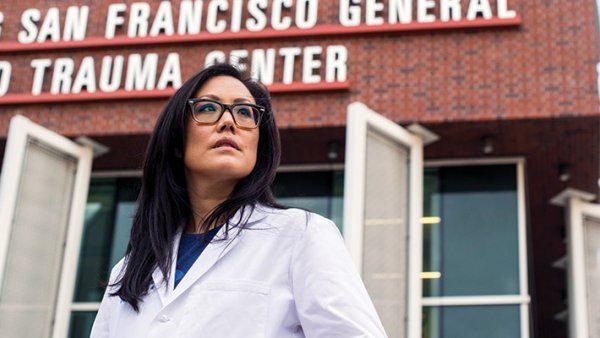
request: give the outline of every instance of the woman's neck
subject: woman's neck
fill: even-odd
[[[217,181],[205,179],[203,180],[193,178],[186,175],[188,191],[193,217],[193,224],[188,224],[185,232],[192,233],[196,233],[201,232],[201,227],[208,214],[222,203],[228,199],[235,186],[235,182],[227,181]],[[211,224],[209,228],[202,231],[208,231],[219,225],[219,219],[216,223]]]

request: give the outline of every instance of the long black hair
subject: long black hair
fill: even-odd
[[[159,116],[151,136],[146,152],[143,168],[141,191],[138,197],[138,206],[134,217],[129,241],[125,255],[125,267],[117,281],[110,286],[119,286],[118,290],[110,295],[118,296],[133,307],[135,311],[139,311],[138,304],[147,292],[152,280],[152,273],[157,266],[163,274],[165,282],[169,280],[172,258],[173,240],[178,230],[193,219],[184,172],[183,151],[185,147],[185,139],[187,122],[190,116],[187,106],[187,100],[194,97],[203,84],[211,78],[217,76],[230,76],[242,82],[250,92],[257,104],[266,108],[266,113],[260,122],[256,164],[250,174],[237,183],[229,198],[212,210],[202,223],[201,229],[206,230],[212,225],[221,220],[228,220],[239,211],[243,214],[249,205],[251,213],[256,202],[268,206],[281,209],[287,208],[275,201],[271,188],[280,159],[281,149],[279,135],[272,109],[271,99],[267,89],[244,72],[229,64],[219,63],[208,67],[193,76],[174,93]],[[240,230],[247,224],[240,224],[245,217],[240,217],[238,224],[232,225]],[[230,229],[226,221],[226,234]]]

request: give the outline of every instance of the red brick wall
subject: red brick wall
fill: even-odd
[[[97,75],[102,55],[109,55],[157,52],[163,61],[168,52],[179,52],[181,59],[182,73],[184,80],[202,67],[205,54],[212,49],[229,50],[239,48],[251,49],[272,47],[344,44],[348,49],[350,90],[331,93],[279,94],[274,97],[274,105],[280,126],[284,128],[338,126],[345,124],[346,105],[358,100],[398,122],[438,122],[598,115],[598,102],[596,64],[599,60],[595,0],[542,1],[538,0],[509,0],[509,8],[516,10],[523,22],[519,27],[506,29],[488,28],[465,30],[348,35],[335,38],[291,38],[282,40],[259,40],[235,42],[218,42],[83,50],[6,53],[0,53],[0,60],[10,61],[14,67],[10,93],[30,93],[33,71],[29,64],[32,59],[42,57],[56,58],[66,56],[73,57],[77,65],[83,56],[96,55]],[[95,135],[148,133],[166,100],[161,99],[148,100],[109,101],[0,106],[0,137],[5,137],[10,116],[18,113],[61,133],[68,135],[84,134]],[[27,8],[35,7],[45,12],[51,6],[60,7],[62,16],[68,3],[28,0],[0,4],[5,17],[1,42],[16,41],[21,13]],[[106,9],[110,1],[77,1],[77,5],[90,5],[90,15],[87,37],[103,35]],[[337,23],[338,0],[320,0],[319,23]],[[278,59],[276,79],[281,77],[281,59]],[[49,91],[49,77],[47,73],[44,91]],[[299,60],[296,65],[296,74],[302,73]],[[150,1],[155,10],[160,1]]]

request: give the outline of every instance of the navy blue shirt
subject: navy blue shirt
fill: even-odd
[[[176,287],[181,280],[206,247],[217,233],[222,225],[207,232],[199,234],[190,234],[182,233],[179,246],[177,257],[175,278],[174,287]]]

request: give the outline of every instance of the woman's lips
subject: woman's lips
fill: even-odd
[[[227,147],[232,148],[236,150],[240,150],[238,145],[237,144],[233,139],[226,137],[224,137],[217,141],[213,147],[214,148]]]

